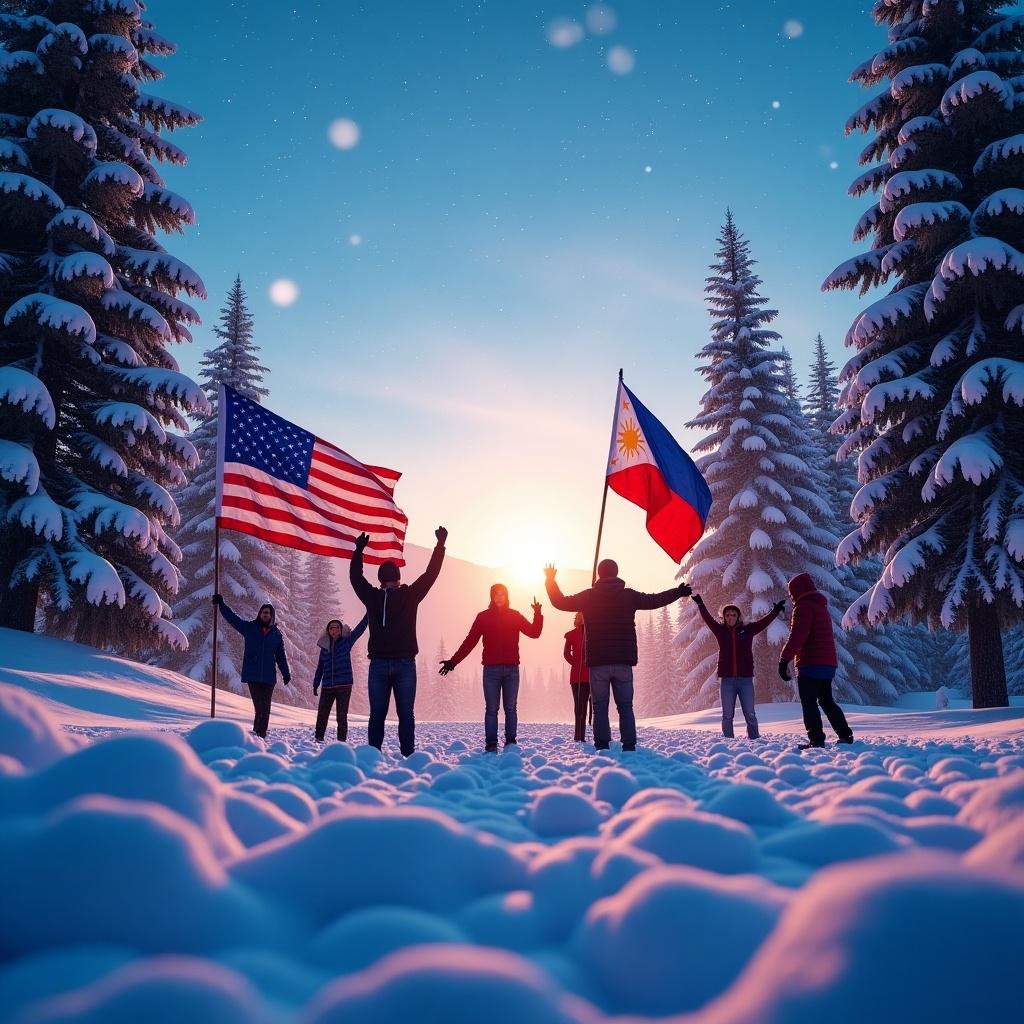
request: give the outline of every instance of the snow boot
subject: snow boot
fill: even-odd
[[[856,741],[852,732],[846,737],[838,737],[838,743],[842,744],[851,745]]]
[[[826,745],[823,743],[817,743],[807,742],[805,743],[798,744],[798,750],[802,751],[810,749],[823,749]]]
[[[487,744],[485,747],[485,753],[497,753],[497,744]]]

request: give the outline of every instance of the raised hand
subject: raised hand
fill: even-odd
[[[698,594],[692,594],[692,599],[695,604],[699,606],[703,606],[704,604],[703,598]]]
[[[446,675],[454,671],[455,667],[454,661],[451,659],[441,660],[439,672],[442,676]]]
[[[357,536],[354,543],[356,552],[362,553],[368,545],[370,539],[367,533],[364,532]]]
[[[550,563],[544,567],[545,578],[549,581],[554,581],[557,571],[557,570],[554,564]]]
[[[444,545],[448,536],[448,532],[446,528],[440,525],[435,531],[435,536],[439,545]]]
[[[679,585],[679,592],[681,597],[689,597],[692,593],[692,589],[689,585],[684,582]]]
[[[535,615],[540,613],[542,608],[541,603],[537,601],[536,597],[534,596],[532,604],[532,608]]]
[[[223,599],[221,593],[214,593],[212,596],[211,601],[213,605],[218,606],[223,605]]]
[[[773,604],[773,612],[780,613],[785,610],[785,601],[781,600]]]

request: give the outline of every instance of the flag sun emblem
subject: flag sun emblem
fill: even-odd
[[[637,457],[643,452],[644,444],[640,430],[635,420],[632,417],[622,423],[618,435],[618,447],[620,454],[628,458]]]

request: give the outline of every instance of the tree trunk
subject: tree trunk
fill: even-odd
[[[0,528],[0,627],[30,632],[34,630],[39,590],[39,583],[25,583],[13,588],[9,585],[15,567],[24,554],[23,534],[19,527]]]
[[[983,605],[977,598],[968,609],[968,628],[973,708],[1007,707],[1009,703],[998,612],[995,607]]]

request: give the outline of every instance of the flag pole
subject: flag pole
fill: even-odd
[[[216,717],[216,688],[218,669],[218,629],[220,614],[219,606],[214,606],[213,613],[212,655],[211,678],[210,713],[211,719]],[[214,594],[220,594],[220,571],[219,520],[215,519],[214,541],[215,545],[214,585]]]
[[[592,585],[596,581],[602,533],[609,487],[608,483],[607,462],[606,468],[597,536],[592,574]],[[613,416],[613,427],[611,445],[614,446],[615,441],[614,432],[618,414],[618,391],[617,389],[615,412]],[[621,385],[623,379],[623,371],[620,367],[618,374],[618,381]]]
[[[224,383],[219,383],[218,388],[216,465],[216,480],[214,530],[215,558],[214,567],[214,594],[220,594],[220,517],[222,512],[223,492],[223,471],[225,451],[226,421],[226,405],[227,399]],[[220,614],[220,606],[214,606],[211,677],[210,718],[216,718],[216,688],[218,672],[218,629]]]

